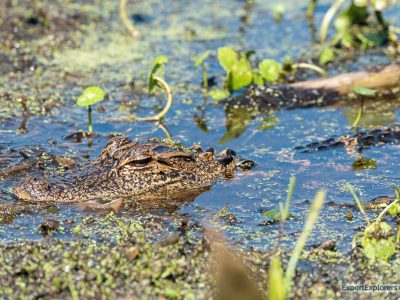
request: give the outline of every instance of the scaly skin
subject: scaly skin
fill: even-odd
[[[366,149],[372,146],[378,146],[390,143],[396,143],[400,142],[400,126],[392,126],[384,128],[380,129],[370,130],[361,131],[356,134],[349,134],[338,137],[339,138],[334,137],[321,141],[314,142],[307,145],[303,146],[296,147],[296,150],[306,153],[326,150],[339,147],[343,147],[349,152],[355,152],[361,149]]]
[[[47,179],[47,178],[28,177],[19,187],[14,188],[13,193],[22,200],[38,202],[80,202],[92,200],[110,200],[119,198],[146,199],[169,199],[180,195],[193,196],[198,194],[202,191],[209,189],[214,181],[222,177],[228,178],[233,176],[235,161],[233,157],[234,152],[230,150],[220,155],[215,155],[213,149],[202,152],[200,148],[188,149],[181,146],[155,140],[151,140],[141,143],[132,141],[125,137],[115,137],[105,147],[97,159],[80,169]]]

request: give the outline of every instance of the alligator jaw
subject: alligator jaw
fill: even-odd
[[[29,193],[18,187],[15,187],[12,191],[12,192],[18,199],[26,201],[32,201],[33,199],[33,198]]]

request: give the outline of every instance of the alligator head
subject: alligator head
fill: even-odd
[[[154,139],[143,142],[133,142],[125,137],[118,136],[111,139],[96,159],[79,169],[57,176],[48,178],[38,177],[29,177],[19,186],[13,189],[13,193],[19,198],[26,201],[79,202],[91,200],[123,198],[142,199],[167,199],[182,195],[197,194],[210,188],[213,182],[219,178],[229,178],[233,176],[235,164],[234,154],[233,150],[226,150],[219,154],[214,153],[213,149],[202,151],[200,147],[185,148],[179,145]]]

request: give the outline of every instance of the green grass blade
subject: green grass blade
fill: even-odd
[[[356,202],[359,209],[363,215],[368,225],[369,224],[370,224],[369,218],[368,217],[361,202],[355,192],[353,186],[348,183],[346,183],[346,186],[350,192],[352,194],[355,201]]]
[[[280,260],[278,255],[275,255],[270,261],[268,277],[268,300],[284,300],[285,298],[285,293],[284,280],[282,268]]]
[[[282,217],[283,220],[286,220],[288,216],[289,212],[290,205],[292,200],[294,190],[296,183],[296,177],[294,176],[293,175],[290,179],[287,196]]]
[[[312,205],[303,230],[300,236],[297,241],[294,249],[289,261],[285,274],[285,278],[284,283],[285,285],[286,295],[289,295],[291,289],[293,277],[295,273],[295,269],[301,254],[303,250],[307,240],[318,217],[323,204],[324,200],[326,196],[326,191],[319,191],[315,197],[314,201]]]

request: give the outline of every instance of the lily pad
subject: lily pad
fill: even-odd
[[[374,222],[365,229],[364,235],[361,241],[365,256],[372,262],[379,260],[387,260],[393,255],[395,251],[394,236],[392,228],[387,223],[383,222]]]
[[[242,59],[233,65],[228,77],[228,85],[231,89],[235,91],[247,86],[251,84],[253,77],[252,67],[250,63],[246,57],[242,57]]]
[[[275,82],[279,77],[281,66],[279,63],[274,60],[268,59],[261,61],[259,65],[259,69],[261,74],[264,79],[270,82]]]
[[[195,58],[195,67],[198,68],[207,58],[210,54],[210,51],[208,50],[204,52]]]
[[[91,86],[91,87],[86,88],[82,94],[81,94],[76,103],[80,106],[86,106],[93,105],[103,100],[105,96],[105,93],[103,89],[99,87],[95,86]]]
[[[148,80],[148,88],[150,92],[157,86],[158,86],[158,82],[153,78],[156,76],[163,78],[164,74],[164,67],[168,62],[168,57],[164,55],[160,55],[154,59],[152,69],[149,75]]]
[[[218,49],[218,59],[220,64],[224,69],[228,73],[238,61],[238,55],[236,51],[229,47],[223,47]]]
[[[334,53],[331,47],[327,47],[323,49],[320,55],[319,61],[320,65],[324,65],[334,60]]]
[[[353,88],[354,92],[355,92],[360,95],[365,96],[372,96],[376,94],[376,90],[363,87],[359,86],[354,86]]]
[[[220,89],[216,89],[208,92],[208,96],[209,96],[214,100],[218,101],[223,100],[229,97],[230,96],[230,92],[227,90]]]

